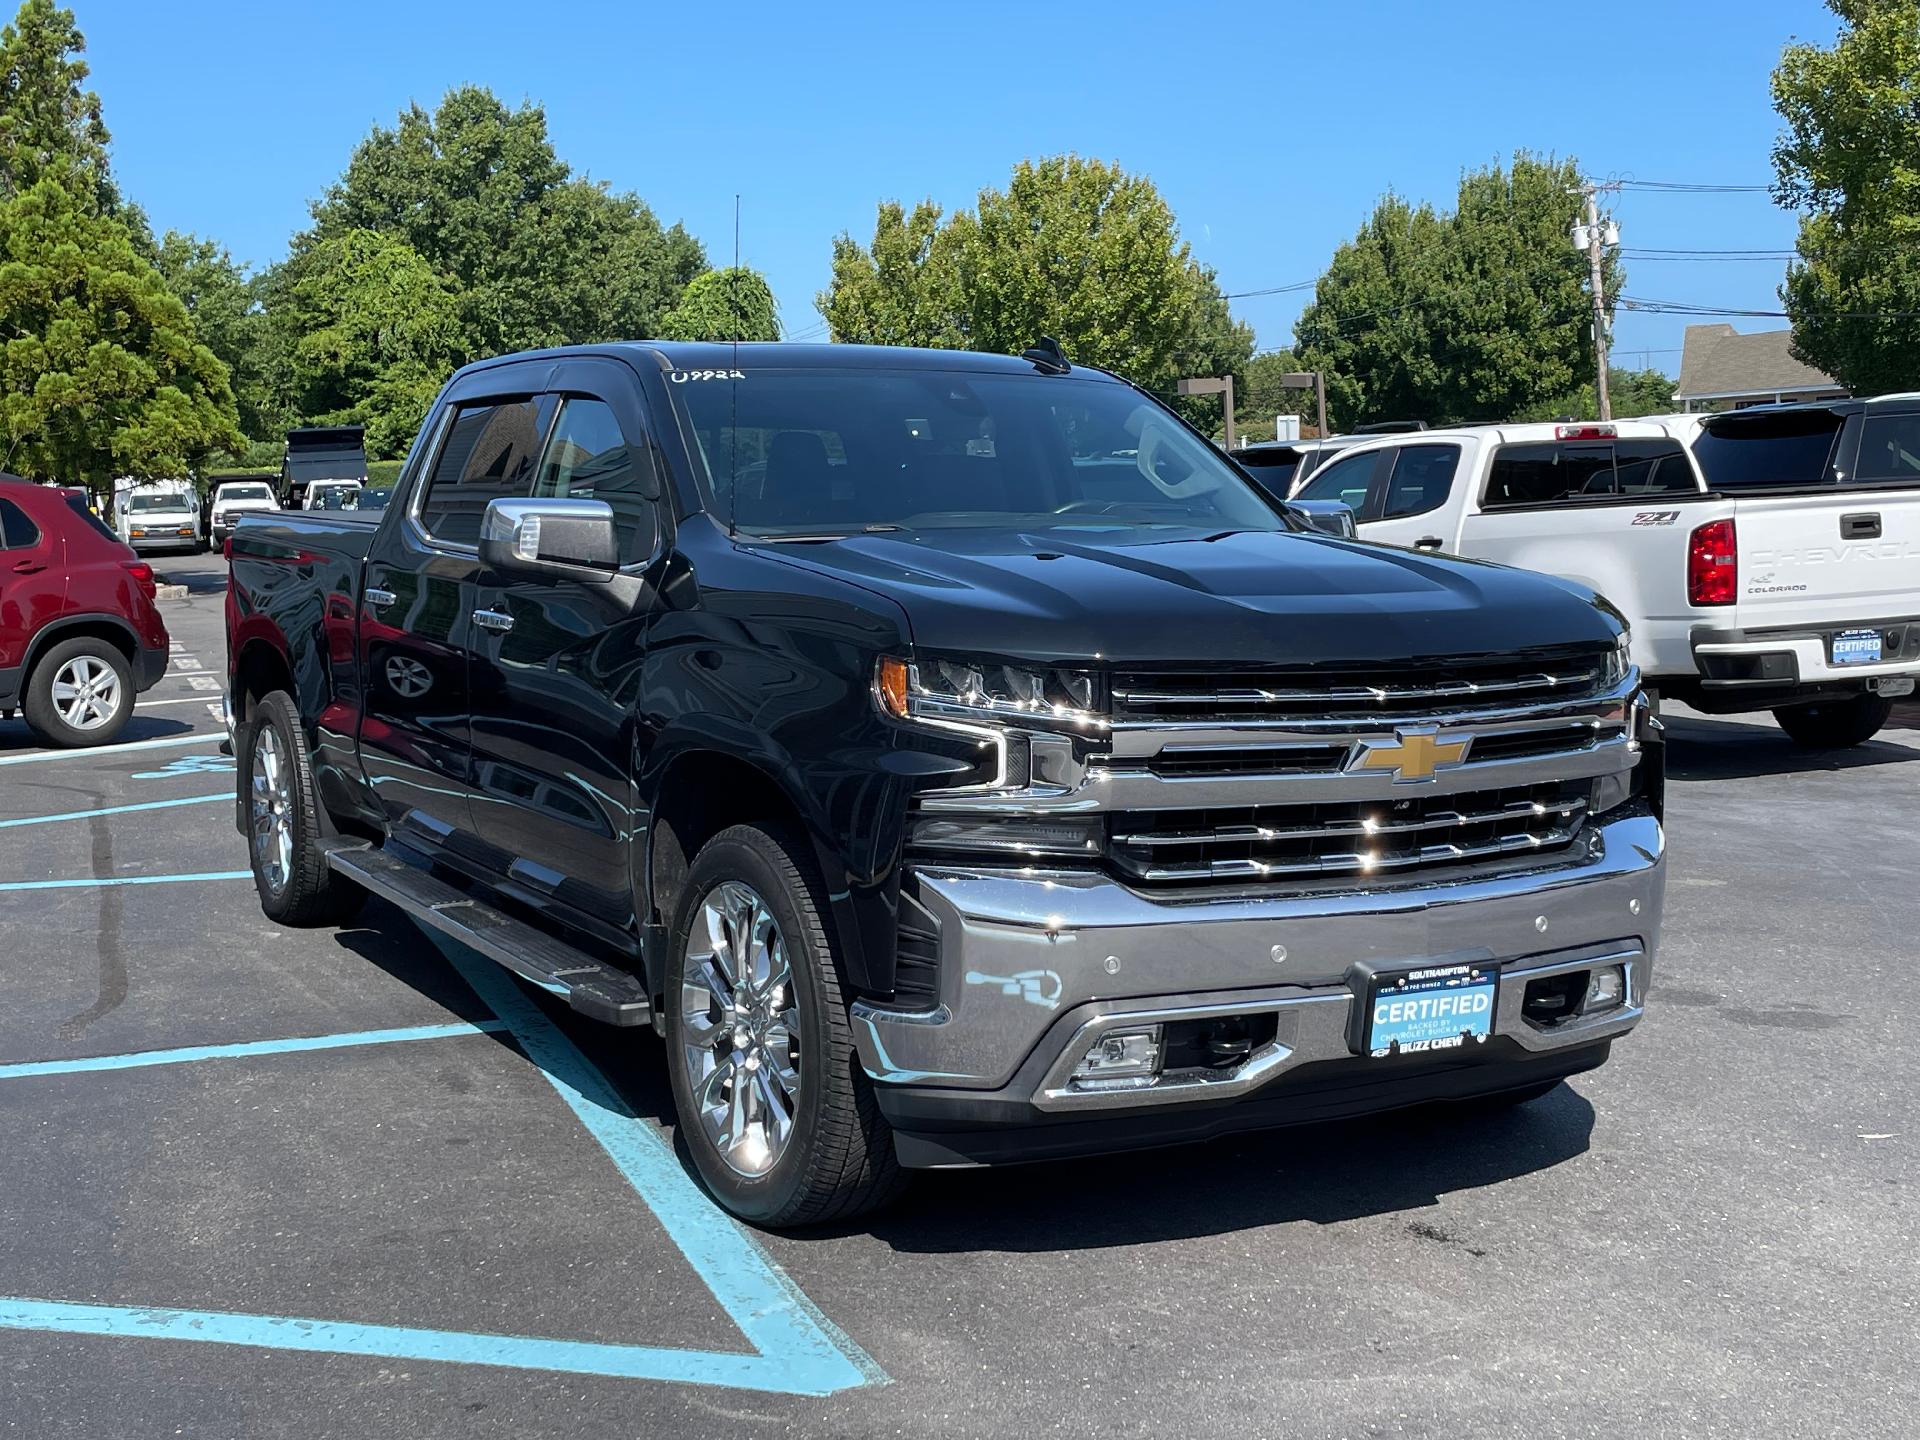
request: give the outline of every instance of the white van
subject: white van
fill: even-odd
[[[150,484],[137,487],[117,497],[115,521],[117,534],[140,554],[163,550],[183,550],[197,553],[201,547],[199,499],[191,489],[177,484]]]

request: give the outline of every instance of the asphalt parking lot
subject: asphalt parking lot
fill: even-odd
[[[1912,1436],[1920,1409],[1914,960],[1919,929],[1920,706],[1873,744],[1835,759],[1794,751],[1765,717],[1672,721],[1669,920],[1647,1021],[1605,1068],[1493,1120],[1426,1114],[1092,1162],[924,1177],[902,1207],[858,1228],[801,1236],[752,1236],[705,1202],[676,1160],[660,1044],[552,1011],[483,960],[443,950],[380,903],[349,931],[282,931],[261,918],[231,818],[231,762],[218,752],[222,563],[213,555],[164,565],[191,593],[164,603],[176,664],[110,752],[45,754],[17,719],[0,726],[0,1436],[507,1436],[1253,1433],[1295,1436]]]

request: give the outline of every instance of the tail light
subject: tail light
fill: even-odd
[[[1688,551],[1688,596],[1690,605],[1731,605],[1736,599],[1737,578],[1736,525],[1732,519],[1721,519],[1699,526],[1691,532]]]
[[[1556,427],[1555,434],[1557,441],[1590,441],[1615,439],[1617,434],[1616,427],[1611,423],[1595,423],[1563,424]]]
[[[139,561],[122,562],[123,566],[136,582],[148,599],[155,599],[157,595],[155,572],[149,564]]]

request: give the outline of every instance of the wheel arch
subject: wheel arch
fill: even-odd
[[[49,623],[36,633],[28,645],[21,670],[21,688],[23,693],[32,680],[36,667],[49,649],[67,640],[85,637],[103,638],[121,652],[131,667],[138,659],[140,642],[131,624],[121,617],[102,612],[64,616]]]

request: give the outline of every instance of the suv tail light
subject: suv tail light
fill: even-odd
[[[123,566],[134,579],[147,598],[151,601],[157,597],[157,589],[155,573],[150,565],[141,561],[123,561]]]
[[[1587,441],[1616,439],[1617,434],[1616,427],[1611,423],[1597,423],[1563,424],[1556,427],[1555,436],[1558,441]]]
[[[1689,540],[1687,584],[1689,603],[1695,605],[1723,605],[1735,603],[1737,583],[1736,525],[1731,518],[1709,522],[1694,529]]]

